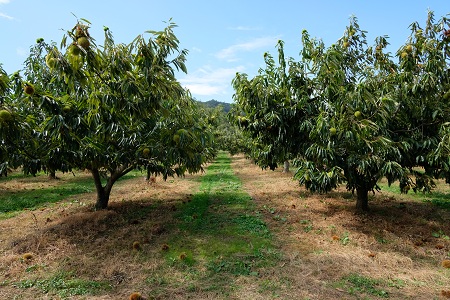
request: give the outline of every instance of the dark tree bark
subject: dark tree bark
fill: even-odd
[[[97,209],[106,209],[109,201],[109,198],[111,189],[108,190],[107,187],[111,177],[109,179],[108,177],[107,185],[103,186],[101,181],[101,177],[100,173],[98,169],[92,169],[91,172],[93,176],[97,194],[96,202],[95,207]]]
[[[101,181],[101,177],[99,169],[95,168],[92,169],[91,172],[93,176],[97,194],[97,197],[95,207],[97,209],[107,209],[111,191],[114,184],[117,180],[132,170],[134,166],[123,166],[115,169],[109,169],[109,176],[105,185],[103,186]]]
[[[146,180],[149,181],[151,176],[151,172],[150,167],[147,167],[147,171]]]
[[[49,179],[57,179],[56,175],[56,171],[54,170],[49,170],[48,175]]]
[[[364,187],[358,187],[356,188],[357,196],[356,209],[359,211],[367,211],[369,210],[368,203],[368,195],[369,189],[368,189]]]

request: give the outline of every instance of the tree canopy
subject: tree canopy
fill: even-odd
[[[305,29],[302,34],[303,46],[299,61],[284,58],[283,41],[278,42],[278,63],[268,53],[264,54],[265,68],[260,70],[258,75],[251,79],[245,74],[237,74],[234,81],[236,107],[233,113],[235,118],[251,141],[252,147],[249,155],[262,167],[274,169],[282,160],[293,159],[298,168],[294,177],[309,190],[322,193],[330,191],[345,182],[348,190],[357,192],[357,209],[368,210],[368,192],[378,189],[377,182],[385,176],[390,184],[399,179],[401,189],[405,192],[409,189],[429,191],[434,183],[432,178],[449,177],[447,147],[443,139],[448,138],[449,106],[449,42],[448,19],[435,20],[431,11],[424,27],[417,23],[410,25],[411,34],[407,41],[394,56],[386,50],[388,45],[388,37],[378,37],[373,45],[368,44],[365,31],[360,28],[356,17],[352,17],[342,37],[328,48],[321,40],[311,37]]]
[[[179,42],[174,33],[175,24],[170,21],[163,31],[148,31],[138,36],[130,44],[115,43],[111,30],[105,26],[103,46],[99,46],[89,32],[90,22],[81,18],[63,37],[59,47],[53,42],[48,44],[42,39],[38,39],[25,63],[23,75],[15,74],[8,103],[2,103],[3,108],[11,107],[17,115],[17,124],[27,128],[20,133],[29,135],[26,145],[22,145],[25,137],[16,135],[14,148],[22,154],[24,167],[31,159],[35,163],[29,173],[44,169],[53,172],[57,170],[69,171],[73,168],[89,170],[93,177],[97,192],[96,208],[107,208],[112,187],[119,178],[134,169],[145,169],[150,173],[167,177],[202,170],[202,165],[214,156],[210,130],[189,93],[180,85],[175,76],[178,71],[187,72],[185,65],[187,50],[179,48]],[[2,126],[2,135],[14,128]]]

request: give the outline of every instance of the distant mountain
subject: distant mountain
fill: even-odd
[[[207,102],[199,101],[198,102],[206,107],[210,108],[214,108],[220,105],[221,106],[223,107],[223,111],[226,113],[228,113],[231,109],[231,105],[230,103],[222,102],[212,99],[213,100],[205,101]]]

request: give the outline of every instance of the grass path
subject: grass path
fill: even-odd
[[[181,205],[175,216],[178,221],[177,228],[179,234],[174,235],[167,243],[169,249],[165,255],[166,262],[171,268],[172,276],[177,273],[179,278],[188,278],[183,284],[185,290],[194,292],[197,296],[204,293],[215,298],[227,298],[237,293],[246,292],[241,290],[243,281],[250,283],[258,291],[258,280],[261,269],[274,265],[278,260],[279,256],[273,246],[271,234],[255,209],[255,205],[250,196],[242,190],[240,181],[234,174],[230,165],[231,159],[223,152],[207,169],[206,175],[201,177],[201,183],[199,192],[194,194],[191,201]],[[156,293],[162,295],[167,292],[166,288],[162,288]],[[166,276],[156,274],[154,278],[160,278]]]

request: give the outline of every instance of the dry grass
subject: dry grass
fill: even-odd
[[[230,294],[221,296],[216,292],[193,288],[188,293],[182,285],[188,280],[185,274],[167,264],[162,255],[171,247],[168,241],[179,233],[173,225],[176,211],[183,202],[189,201],[198,190],[200,175],[192,175],[163,182],[159,178],[150,185],[140,178],[120,182],[114,187],[109,209],[97,212],[92,209],[94,194],[82,194],[35,211],[25,211],[12,218],[0,221],[0,299],[12,299],[16,294],[18,299],[49,299],[38,290],[21,288],[13,283],[75,269],[75,275],[86,279],[107,282],[112,288],[95,296],[74,296],[69,299],[128,299],[131,293],[138,292],[148,299],[152,299],[149,291],[159,290],[158,299],[270,299],[361,299],[361,293],[352,294],[342,282],[347,275],[356,274],[385,282],[382,288],[388,292],[390,299],[445,299],[450,289],[450,271],[441,265],[450,256],[450,240],[435,236],[436,231],[450,235],[450,212],[429,204],[402,198],[401,203],[390,194],[377,195],[371,199],[371,212],[367,214],[355,214],[354,201],[345,190],[325,195],[314,195],[307,192],[292,180],[292,175],[279,172],[263,171],[241,156],[234,156],[232,166],[243,183],[243,188],[251,195],[274,237],[282,257],[275,267],[266,268],[259,273],[257,280],[250,276],[235,276]],[[47,184],[56,185],[60,183],[41,179],[0,182],[0,189],[38,188]],[[376,296],[362,293],[364,299],[377,299]],[[189,258],[189,253],[180,253],[180,259]],[[165,274],[160,279],[151,274]]]
[[[402,282],[402,288],[388,289],[392,299],[423,299],[438,298],[442,290],[449,289],[450,272],[443,270],[441,262],[450,255],[450,241],[445,238],[433,236],[438,232],[450,233],[450,212],[439,209],[431,204],[409,200],[404,197],[400,203],[392,194],[384,193],[372,197],[370,202],[371,212],[367,214],[357,214],[354,209],[355,200],[345,189],[325,195],[310,194],[292,180],[292,174],[285,174],[278,172],[262,171],[240,156],[234,157],[234,167],[244,184],[244,188],[255,200],[266,217],[272,231],[276,232],[276,237],[285,254],[290,258],[289,265],[279,271],[289,277],[295,291],[312,299],[338,299],[350,296],[336,294],[337,289],[331,284],[352,273],[372,278],[391,281],[393,286],[397,282]]]
[[[0,283],[15,282],[62,270],[76,270],[76,275],[93,280],[109,281],[113,287],[120,286],[111,296],[89,297],[89,299],[125,299],[138,286],[142,286],[148,274],[143,273],[143,269],[159,268],[162,263],[157,254],[154,260],[146,261],[146,266],[142,265],[141,251],[133,250],[133,242],[139,241],[142,252],[159,252],[163,243],[159,242],[165,235],[169,235],[168,229],[172,221],[173,205],[190,199],[198,184],[195,179],[201,174],[180,179],[170,179],[166,182],[158,180],[150,185],[141,178],[132,179],[117,184],[113,190],[108,210],[94,211],[92,207],[95,194],[83,194],[66,201],[34,211],[25,211],[16,217],[0,221],[0,243],[2,256],[0,260]],[[16,294],[22,295],[17,299],[40,299],[31,290],[15,289],[8,285],[0,288],[0,299],[9,299]],[[23,253],[31,253],[34,257],[28,261],[22,259]],[[34,268],[32,273],[27,272],[32,265]],[[159,209],[151,209],[157,205]]]

